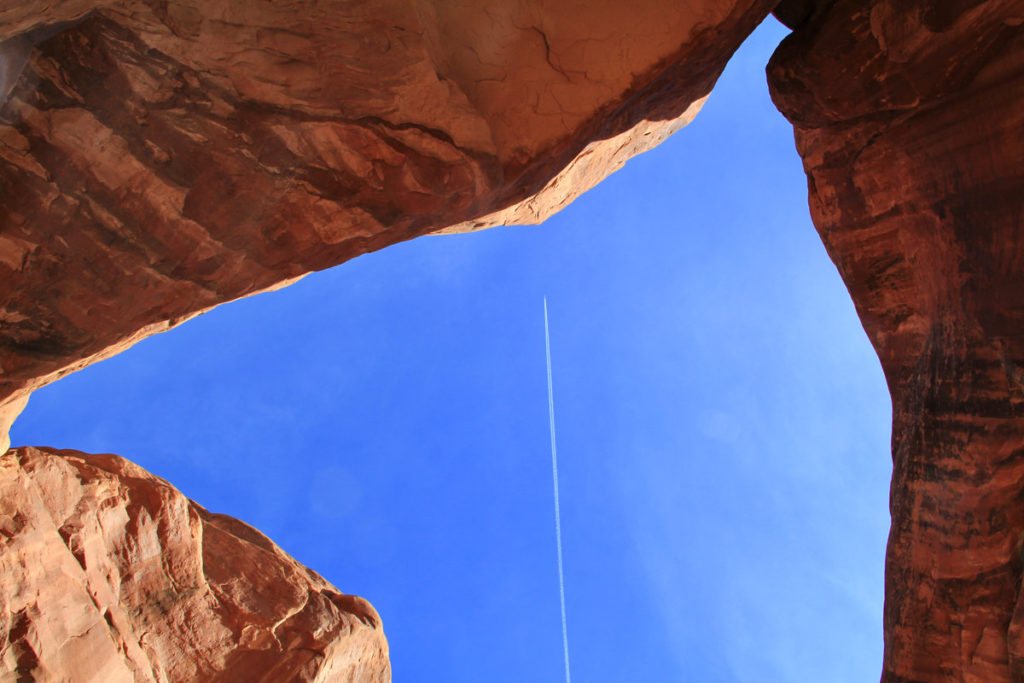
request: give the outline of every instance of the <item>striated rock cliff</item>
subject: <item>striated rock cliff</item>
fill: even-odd
[[[796,128],[796,141],[807,171],[812,216],[854,299],[862,321],[882,361],[894,406],[892,516],[886,568],[884,681],[1024,681],[1024,602],[1021,597],[1024,520],[1024,35],[1024,3],[1013,1],[838,0],[805,21],[778,49],[768,70],[775,102]]]
[[[653,146],[693,117],[732,52],[767,13],[774,0],[540,2],[513,0],[453,3],[442,0],[331,0],[315,3],[262,0],[66,0],[56,3],[33,0],[0,10],[2,101],[0,124],[0,428],[6,427],[29,391],[220,303],[279,285],[375,249],[425,233],[543,220],[637,153]]]
[[[0,456],[0,618],[7,628],[0,630],[0,668],[30,681],[390,681],[388,649],[377,613],[364,599],[339,593],[321,577],[295,562],[263,535],[238,520],[206,511],[162,480],[117,456],[20,447]]]

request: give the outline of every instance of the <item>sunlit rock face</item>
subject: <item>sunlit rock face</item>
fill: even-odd
[[[502,223],[539,221],[691,119],[734,50],[768,12],[774,0],[707,0],[696,2],[596,0],[487,0],[458,3],[442,0],[330,0],[315,3],[280,0],[153,0],[28,2],[0,9],[0,95],[0,315],[0,405],[0,429],[14,418],[17,401],[35,388],[222,302],[276,286],[392,243],[430,232],[469,230]]]
[[[0,458],[0,617],[7,626],[0,642],[0,668],[21,680],[50,681],[390,681],[388,649],[377,613],[364,599],[340,593],[318,575],[298,564],[259,532],[237,520],[206,511],[165,482],[117,456],[18,447]]]
[[[886,373],[894,404],[892,518],[886,569],[884,681],[1024,681],[1024,604],[1020,601],[1024,523],[1024,29],[1024,3],[1013,1],[838,0],[803,23],[778,49],[768,70],[776,104],[795,125],[797,144],[808,174],[812,217],[851,294]]]

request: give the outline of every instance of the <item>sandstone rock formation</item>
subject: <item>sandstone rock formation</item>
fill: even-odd
[[[768,12],[773,0],[710,0],[694,3],[665,2],[488,0],[455,4],[446,0],[332,0],[316,3],[274,0],[30,0],[0,10],[5,99],[0,110],[0,402],[0,429],[32,389],[222,302],[271,288],[383,246],[429,232],[473,229],[501,223],[538,221],[691,119],[735,48]]]
[[[468,230],[502,223],[538,221],[693,118],[733,50],[768,12],[773,0],[540,2],[513,0],[455,3],[444,0],[332,0],[316,3],[274,0],[30,0],[0,9],[0,443],[31,390],[223,302],[273,287],[392,243],[430,232]],[[112,456],[57,455],[24,448],[5,455],[9,541],[0,554],[10,586],[3,612],[10,618],[3,663],[54,679],[73,677],[232,680],[376,680],[387,677],[386,649],[375,613],[358,599],[340,595],[243,524],[204,512],[161,482]]]
[[[542,220],[637,153],[654,145],[694,115],[732,51],[775,3],[771,0],[707,0],[689,3],[395,0],[301,3],[294,0],[27,0],[0,12],[0,434],[33,389],[225,301],[284,284],[306,273],[420,234]],[[808,175],[812,216],[882,360],[894,402],[892,519],[887,565],[884,682],[1024,681],[1024,222],[1024,9],[1021,0],[783,0],[774,11],[794,29],[768,67],[774,100],[792,123]],[[3,664],[57,677],[80,657],[101,676],[230,679],[236,670],[373,680],[387,676],[386,649],[373,609],[330,588],[245,525],[198,509],[164,483],[117,458],[19,449],[0,459],[3,595],[8,625]]]
[[[808,175],[812,218],[851,293],[865,327],[881,359],[893,400],[892,524],[886,563],[885,650],[883,681],[1024,681],[1024,602],[1021,598],[1024,539],[1024,30],[1024,3],[1016,1],[836,0],[797,28],[776,51],[768,72],[775,102],[795,126],[797,143]]]
[[[47,681],[390,681],[388,650],[378,615],[364,599],[339,593],[322,578],[294,561],[258,531],[232,518],[208,512],[162,480],[117,456],[20,447],[0,456],[0,618],[6,626],[0,633],[0,668],[24,680]]]

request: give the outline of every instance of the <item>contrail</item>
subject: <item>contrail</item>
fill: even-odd
[[[560,597],[562,633],[564,653],[565,673],[566,683],[570,683],[570,670],[565,599],[564,576],[562,553],[557,456],[551,358],[547,304],[545,295],[544,301],[545,343],[546,350],[549,415],[551,442],[555,521]]]

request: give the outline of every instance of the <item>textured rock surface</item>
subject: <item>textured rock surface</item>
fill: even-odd
[[[0,582],[0,669],[38,681],[390,681],[388,650],[378,615],[364,599],[342,594],[316,574],[298,564],[257,531],[232,518],[208,512],[157,477],[116,456],[19,447],[0,457]]]
[[[733,50],[767,13],[773,0],[707,0],[700,3],[500,0],[457,3],[446,0],[331,0],[315,3],[275,0],[30,0],[0,7],[0,424],[0,442],[32,389],[226,301],[277,286],[383,246],[430,232],[470,230],[501,223],[538,221],[693,118]],[[389,680],[387,649],[375,611],[359,598],[342,595],[242,523],[205,512],[161,481],[118,458],[18,448],[0,459],[1,613],[8,624],[0,655],[5,669],[31,673],[37,680]]]
[[[470,230],[496,224],[539,221],[693,118],[731,53],[771,8],[772,0],[542,2],[533,0],[396,0],[303,2],[275,0],[32,0],[0,6],[0,413],[1,437],[33,389],[221,303],[273,287],[398,241],[431,232]],[[28,671],[39,680],[388,680],[387,649],[377,616],[367,603],[336,591],[242,523],[205,512],[161,481],[118,458],[18,448],[0,459],[0,572],[7,637],[0,652],[5,669]]]
[[[0,404],[217,304],[262,290],[401,240],[434,231],[472,229],[501,223],[538,221],[691,119],[733,51],[769,10],[774,0],[705,0],[701,2],[490,0],[458,3],[445,0],[331,0],[315,3],[275,0],[30,0],[0,8],[3,100],[0,121]]]
[[[892,517],[886,569],[884,681],[1024,681],[1024,603],[1020,600],[1024,529],[1024,30],[1024,2],[1004,0],[839,0],[802,25],[778,49],[768,70],[775,101],[796,126],[797,143],[808,173],[812,216],[854,299],[866,329],[881,358],[894,403]]]
[[[0,9],[0,430],[7,427],[31,389],[227,300],[284,284],[303,274],[416,235],[540,220],[691,118],[731,53],[774,1],[667,3],[398,0],[307,3],[261,0],[32,0]],[[812,216],[851,293],[885,370],[894,402],[892,519],[887,561],[884,682],[1024,680],[1024,203],[1024,2],[1012,0],[784,0],[775,11],[797,31],[780,46],[768,71],[775,101],[794,125],[808,175]],[[373,610],[355,598],[342,596],[241,523],[205,513],[158,480],[117,458],[19,449],[0,459],[3,607],[9,628],[2,661],[58,678],[69,662],[81,662],[106,681],[148,675],[162,666],[170,679],[237,677],[240,670],[286,676],[286,666],[311,679],[332,660],[357,679],[386,675],[386,648]]]

